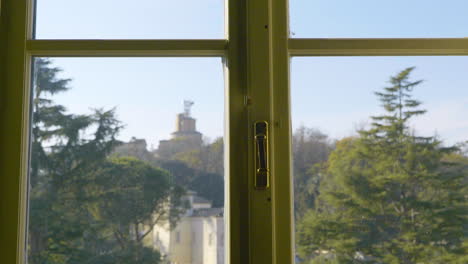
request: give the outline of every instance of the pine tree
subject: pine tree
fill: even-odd
[[[28,263],[66,264],[83,263],[160,263],[160,253],[145,246],[143,239],[146,235],[127,236],[131,226],[138,228],[151,221],[153,216],[159,215],[161,219],[175,222],[182,212],[180,197],[182,193],[178,187],[171,184],[167,173],[144,162],[123,158],[110,158],[110,154],[118,144],[116,137],[123,126],[115,117],[115,109],[108,110],[96,109],[89,115],[80,115],[68,113],[65,107],[54,102],[53,95],[69,90],[70,79],[61,79],[57,77],[60,69],[52,66],[50,60],[39,58],[35,60],[35,76],[32,117],[32,140],[29,201],[29,238]],[[126,236],[122,237],[114,235],[122,230],[126,230]],[[166,205],[170,199],[172,206]]]
[[[92,230],[86,224],[86,213],[79,198],[79,190],[85,182],[83,178],[88,170],[106,158],[107,154],[112,150],[116,143],[115,137],[121,128],[120,122],[115,119],[113,110],[96,110],[90,115],[80,115],[68,114],[65,107],[55,103],[52,99],[53,95],[68,91],[71,79],[61,79],[57,77],[61,69],[51,66],[51,61],[47,59],[37,58],[34,65],[35,70],[33,95],[32,128],[29,216],[29,262],[34,263],[68,263],[72,259],[86,254],[83,250],[83,245],[79,246],[78,242],[87,230]],[[96,128],[90,137],[84,139],[83,132],[94,126]],[[82,249],[80,253],[75,249]]]
[[[466,200],[468,172],[467,166],[450,156],[454,155],[463,161],[468,158],[456,154],[457,149],[453,147],[444,147],[436,137],[417,137],[410,127],[411,118],[424,114],[426,110],[418,109],[422,103],[412,98],[412,90],[423,81],[411,82],[409,77],[414,68],[407,68],[390,79],[391,86],[376,94],[381,102],[386,114],[372,117],[374,121],[370,129],[360,131],[359,137],[344,139],[337,143],[337,147],[331,154],[324,171],[326,175],[324,182],[320,187],[320,206],[309,213],[299,225],[298,240],[300,255],[315,264],[314,256],[331,255],[342,263],[393,263],[397,264],[436,263],[466,263],[467,247],[467,236],[468,204]]]

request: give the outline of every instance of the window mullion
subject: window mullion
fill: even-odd
[[[288,24],[288,0],[273,0],[271,3],[271,11],[272,15],[271,30],[272,53],[271,57],[272,67],[271,71],[272,89],[272,108],[273,120],[272,124],[273,128],[272,138],[273,142],[272,147],[272,193],[273,237],[273,263],[279,264],[286,263],[294,263],[293,244],[294,246],[293,217],[292,174],[291,163],[292,165],[291,138],[290,97],[289,88],[289,70],[288,37],[289,33]]]
[[[269,125],[269,129],[270,133],[274,133],[272,123],[272,72],[271,25],[271,1],[267,0],[257,0],[255,1],[247,1],[247,22],[248,78],[248,89],[245,101],[249,110],[249,120],[247,128],[249,132],[249,186],[250,214],[249,218],[250,234],[250,263],[269,264],[273,262],[272,237],[273,230],[272,223],[272,209],[271,194],[273,189],[271,178],[274,173],[271,171],[272,155],[268,155],[270,167],[270,188],[264,189],[255,189],[254,185],[256,173],[255,163],[256,153],[254,153],[254,123],[258,121],[267,121]],[[268,140],[270,150],[273,147],[272,140]]]
[[[228,44],[227,40],[201,40],[195,40],[28,40],[26,46],[29,53],[36,56],[223,56]]]
[[[394,56],[417,55],[468,55],[468,39],[289,39],[289,53],[293,56]]]
[[[227,209],[225,213],[226,225],[226,264],[233,264],[249,263],[250,251],[250,244],[249,237],[250,232],[249,217],[249,198],[248,155],[245,155],[249,145],[248,128],[245,121],[248,117],[247,110],[245,104],[245,97],[247,89],[247,51],[246,34],[247,30],[246,23],[246,6],[247,0],[231,1],[227,1],[228,35],[229,43],[225,63],[225,79],[228,87],[225,102],[227,118],[229,121],[225,131],[225,135],[228,141],[225,152],[225,175],[229,175],[225,182],[226,186],[225,203]]]
[[[28,87],[30,61],[26,53],[25,44],[28,32],[28,1],[4,0],[1,7],[1,15],[0,48],[2,53],[0,64],[2,65],[0,82],[0,124],[1,128],[0,135],[0,144],[1,148],[0,159],[0,199],[1,203],[0,222],[0,246],[2,250],[2,261],[6,263],[21,263],[25,255],[26,203],[26,188],[28,141],[27,125],[28,109],[27,99],[29,94]]]

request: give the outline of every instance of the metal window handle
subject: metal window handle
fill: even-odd
[[[255,189],[267,189],[269,186],[269,179],[268,156],[268,124],[265,120],[256,122],[254,127],[255,133],[255,151],[256,155],[255,168]]]

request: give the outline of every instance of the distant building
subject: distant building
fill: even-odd
[[[195,191],[188,191],[183,198],[187,203],[188,209],[172,228],[168,221],[160,221],[154,226],[142,225],[138,231],[142,234],[149,232],[143,241],[145,245],[159,251],[165,260],[172,264],[224,264],[224,242],[225,238],[224,229],[224,208],[212,208],[212,202],[200,196]],[[136,157],[142,160],[153,162],[159,158],[170,159],[174,154],[192,150],[199,150],[202,146],[202,134],[196,130],[196,119],[192,118],[190,112],[193,102],[184,100],[184,112],[177,114],[175,132],[171,133],[171,139],[160,141],[158,149],[153,152],[148,152],[146,141],[142,139],[133,138],[129,141],[118,146],[113,153],[115,155]],[[135,236],[135,229],[132,225],[129,232]]]
[[[138,139],[134,137],[132,137],[129,142],[124,142],[120,145],[115,148],[113,152],[114,155],[121,156],[128,156],[135,157],[141,160],[148,161],[152,160],[153,156],[148,152],[147,148],[147,144],[145,139]]]
[[[173,154],[186,151],[193,150],[198,150],[202,145],[202,134],[196,130],[196,119],[192,118],[190,112],[193,102],[191,101],[184,101],[184,113],[179,113],[176,117],[176,121],[175,132],[172,133],[172,138],[168,140],[161,140],[156,154],[160,157],[165,158],[170,158]]]
[[[153,243],[153,247],[159,251],[172,264],[224,264],[224,225],[223,208],[211,208],[211,202],[199,196],[194,192],[190,191],[184,198],[189,202],[189,208],[177,223],[175,227],[171,230],[168,222],[161,224],[155,226],[152,233]]]

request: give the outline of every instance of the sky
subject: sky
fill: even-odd
[[[468,37],[468,17],[465,12],[468,8],[468,1],[464,0],[290,0],[290,30],[293,37],[300,38],[411,38],[438,37]]]
[[[424,83],[415,89],[414,96],[424,102],[423,106],[429,112],[413,121],[416,131],[426,135],[437,134],[451,144],[468,138],[468,119],[462,115],[468,111],[468,79],[465,72],[468,67],[467,57],[298,57],[291,59],[291,89],[293,129],[301,125],[320,129],[335,138],[352,135],[356,127],[367,122],[369,116],[380,112],[379,104],[373,93],[385,87],[390,76],[410,66],[416,66],[413,76],[415,80],[424,79]],[[56,102],[65,105],[71,113],[90,113],[91,108],[116,108],[118,117],[126,126],[121,135],[121,140],[128,140],[133,136],[146,139],[149,146],[157,147],[159,140],[168,139],[175,126],[175,115],[183,111],[183,99],[194,100],[193,117],[197,118],[198,130],[211,140],[223,134],[224,85],[221,58],[53,58],[53,65],[63,69],[59,76],[73,79],[70,91],[55,96]],[[37,0],[36,39],[190,39],[224,39],[224,0],[86,0],[74,1],[52,0]],[[459,37],[468,36],[468,1],[462,0],[433,1],[413,0],[372,1],[368,0],[290,0],[290,29],[292,37],[307,38]]]
[[[91,39],[192,39],[200,38],[205,39],[224,39],[224,0],[134,0],[130,1],[126,0],[37,0],[36,33],[36,38],[47,39],[59,38],[64,39],[76,39],[80,38]]]
[[[183,112],[183,100],[191,100],[195,102],[191,110],[193,117],[197,119],[197,128],[210,141],[223,135],[224,119],[224,91],[223,66],[220,58],[52,58],[54,65],[63,69],[58,78],[72,78],[69,91],[54,96],[56,102],[65,106],[72,113],[90,114],[92,108],[116,109],[117,119],[121,120],[125,126],[121,132],[119,138],[126,141],[133,137],[146,139],[148,147],[157,148],[159,140],[170,139],[170,133],[175,131],[175,123],[176,114]]]
[[[451,57],[446,56],[423,57],[297,57],[292,59],[291,76],[292,126],[296,128],[301,125],[318,129],[335,139],[355,135],[357,128],[370,124],[370,116],[384,113],[380,103],[374,93],[390,86],[389,79],[401,71],[409,67],[416,67],[410,75],[410,81],[423,80],[422,84],[415,87],[412,92],[413,98],[422,101],[421,109],[426,109],[427,113],[421,116],[414,117],[411,126],[418,135],[429,136],[437,136],[447,144],[452,144],[462,141],[468,140],[468,80],[466,72],[468,68],[468,57],[457,56]]]

